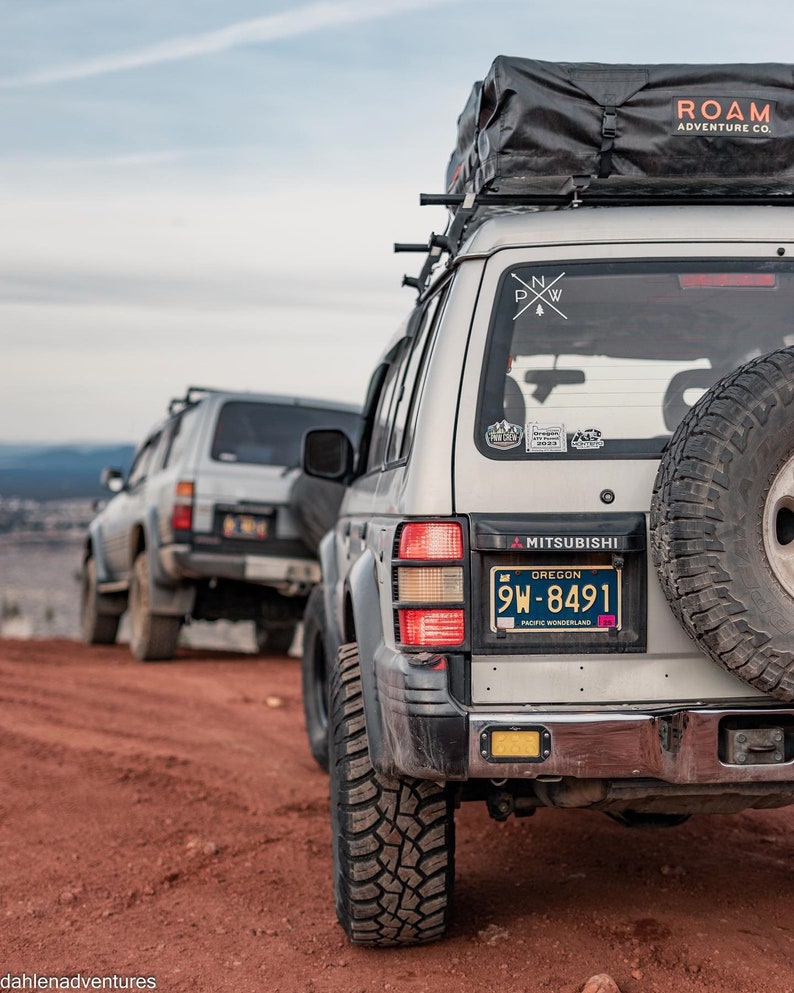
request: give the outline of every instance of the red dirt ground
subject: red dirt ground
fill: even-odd
[[[171,664],[134,662],[125,646],[88,649],[75,641],[0,641],[0,991],[20,976],[151,977],[167,993],[331,993],[484,991],[578,993],[595,973],[611,975],[621,992],[790,993],[794,990],[794,834],[794,809],[697,818],[673,830],[626,830],[599,813],[544,810],[532,818],[495,825],[480,805],[464,805],[458,816],[456,907],[447,940],[416,949],[373,950],[351,947],[336,923],[332,899],[327,780],[310,757],[303,728],[298,660],[184,649]]]

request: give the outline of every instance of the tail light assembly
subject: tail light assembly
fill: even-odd
[[[463,528],[458,521],[425,521],[404,523],[398,531],[393,569],[394,573],[393,590],[396,618],[396,635],[402,646],[420,649],[461,647],[467,639],[466,585]]]
[[[176,482],[175,493],[175,498],[171,516],[171,527],[175,536],[192,530],[193,516],[194,485],[192,481],[182,481]]]

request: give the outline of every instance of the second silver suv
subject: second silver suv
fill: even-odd
[[[299,474],[302,438],[307,429],[325,426],[358,432],[359,410],[354,406],[294,397],[190,388],[184,397],[171,402],[167,417],[155,426],[137,450],[127,478],[117,469],[104,470],[103,480],[115,495],[91,523],[85,542],[81,609],[84,641],[95,644],[115,642],[122,613],[130,611],[132,652],[142,660],[169,659],[175,652],[180,628],[186,620],[254,620],[259,651],[282,653],[289,649],[308,594],[320,576],[313,548],[303,540],[300,522],[291,503],[292,488]]]

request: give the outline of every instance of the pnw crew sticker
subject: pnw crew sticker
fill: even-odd
[[[488,446],[500,450],[512,449],[520,445],[524,435],[521,425],[513,424],[504,419],[488,426],[485,432],[485,441]]]

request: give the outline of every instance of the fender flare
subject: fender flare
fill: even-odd
[[[88,533],[85,545],[82,564],[84,565],[89,558],[93,558],[95,563],[96,573],[96,578],[98,582],[105,582],[111,579],[109,573],[101,539],[101,527],[95,520],[89,524]]]
[[[146,553],[149,578],[149,592],[151,613],[159,615],[184,617],[191,613],[195,600],[196,591],[193,583],[179,584],[170,579],[163,571],[159,554],[159,545],[155,539],[158,533],[156,508],[148,507],[145,519],[139,523],[143,536],[143,549]]]
[[[376,768],[382,767],[384,760],[384,727],[378,697],[375,661],[376,654],[383,643],[380,601],[374,553],[368,548],[359,558],[350,571],[347,592],[351,601],[358,647],[365,721],[371,761]]]

